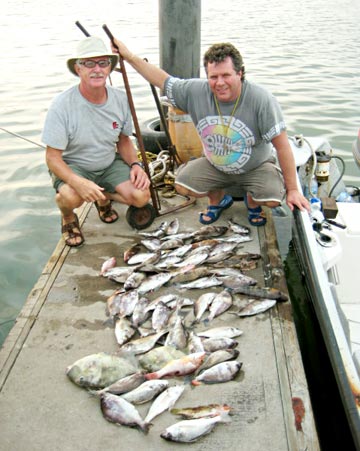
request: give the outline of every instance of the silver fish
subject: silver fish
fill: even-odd
[[[120,290],[116,290],[107,300],[107,312],[111,317],[120,316],[126,316],[131,315],[136,304],[138,300],[138,295],[135,289],[127,292]]]
[[[203,372],[197,376],[191,381],[192,385],[199,385],[203,383],[221,383],[229,381],[233,379],[237,375],[241,368],[242,364],[241,362],[233,361],[226,361],[213,366]]]
[[[140,297],[134,308],[133,313],[131,319],[133,326],[137,328],[147,320],[150,316],[150,312],[146,310],[150,302],[147,297],[142,296],[144,297]]]
[[[196,322],[200,322],[201,318],[205,312],[209,307],[217,294],[214,292],[208,292],[203,294],[195,301],[194,306],[194,313]]]
[[[251,316],[259,314],[264,312],[271,308],[275,305],[277,301],[276,300],[266,299],[259,300],[253,299],[255,300],[250,300],[250,302],[238,312],[234,313],[235,314],[240,317]]]
[[[139,294],[137,290],[132,290],[119,294],[118,310],[117,314],[121,317],[128,316],[132,315],[132,314],[137,303],[139,298]]]
[[[121,357],[103,353],[98,353],[86,356],[76,361],[66,369],[66,375],[76,384],[83,387],[94,388],[104,388],[110,385],[120,379],[136,372],[136,368],[127,360]]]
[[[131,403],[136,405],[145,403],[150,401],[162,392],[169,387],[169,382],[166,380],[152,380],[143,382],[140,386],[127,393],[121,396],[122,398]]]
[[[194,281],[177,285],[181,288],[191,289],[193,288],[202,289],[222,285],[222,281],[217,278],[215,277],[217,276],[211,275],[213,276],[203,277],[198,279]]]
[[[191,443],[196,441],[203,436],[210,433],[214,428],[216,424],[222,421],[221,415],[215,415],[217,416],[206,418],[202,418],[187,420],[183,420],[170,426],[163,431],[160,435],[163,438],[170,441],[186,443]]]
[[[231,267],[218,267],[220,268],[211,269],[210,272],[215,275],[221,277],[225,277],[229,276],[236,277],[241,277],[245,275],[238,269]]]
[[[130,321],[126,318],[122,317],[117,319],[115,325],[115,336],[118,344],[121,346],[129,340],[136,332]]]
[[[160,258],[160,253],[158,252],[145,252],[143,253],[139,253],[132,256],[127,262],[128,265],[140,265],[138,264],[144,265],[157,262]]]
[[[154,418],[162,413],[167,410],[173,407],[176,402],[180,397],[183,393],[185,389],[185,385],[179,386],[174,386],[168,388],[159,395],[152,404],[145,418],[145,423],[150,423]]]
[[[229,292],[229,291],[226,289],[216,295],[209,308],[210,312],[208,319],[210,321],[224,312],[229,309],[232,305],[233,299],[232,301],[232,296]]]
[[[184,241],[189,239],[193,238],[195,232],[191,231],[192,232],[188,231],[190,232],[185,232],[174,234],[170,236],[165,236],[160,239],[164,241],[170,239],[180,239]]]
[[[162,243],[161,242],[159,238],[147,238],[149,239],[145,239],[141,240],[141,244],[148,250],[151,251],[156,251],[160,249]]]
[[[135,271],[125,280],[124,285],[124,289],[127,290],[131,290],[139,287],[141,283],[145,280],[146,276],[147,275],[143,272],[139,272]]]
[[[180,247],[184,244],[183,240],[182,240],[178,238],[177,239],[173,238],[175,239],[170,239],[163,242],[161,245],[160,249],[163,250],[172,250]]]
[[[233,338],[241,335],[244,333],[239,328],[232,326],[219,326],[221,327],[217,327],[198,332],[197,333],[200,337],[215,338],[219,338],[224,337]]]
[[[171,346],[177,349],[181,350],[186,348],[187,344],[187,335],[183,323],[183,319],[179,314],[176,319],[175,324],[171,328],[169,332],[165,341],[165,346]]]
[[[110,393],[116,395],[118,395],[129,392],[133,390],[142,384],[145,380],[143,372],[137,372],[133,374],[120,379],[109,386],[108,386],[103,389],[96,391],[92,391],[91,393],[96,395],[100,395],[104,393]]]
[[[233,276],[229,276],[221,277],[224,287],[229,288],[233,290],[235,290],[239,287],[248,286],[253,286],[257,284],[257,280],[251,277],[241,274],[242,275]],[[220,278],[219,275],[218,278]]]
[[[151,291],[155,291],[165,284],[171,279],[172,275],[170,273],[164,272],[160,272],[162,273],[155,274],[149,277],[143,281],[137,289],[138,293],[141,295],[145,294]]]
[[[144,237],[149,238],[160,238],[164,236],[166,232],[168,226],[168,222],[167,221],[163,221],[157,229],[152,231],[146,232],[138,232],[138,234]]]
[[[238,243],[236,242],[229,242],[225,241],[221,242],[221,240],[219,243],[214,246],[211,250],[209,257],[211,257],[219,253],[229,252],[233,252],[238,246]]]
[[[190,244],[184,244],[178,248],[171,250],[167,256],[168,257],[173,257],[173,256],[181,258],[182,257],[189,252],[192,247],[192,245]]]
[[[101,408],[104,418],[113,423],[120,424],[126,426],[132,427],[136,427],[142,430],[145,434],[148,433],[149,427],[148,423],[142,419],[139,413],[135,407],[130,403],[124,399],[118,396],[114,395],[110,393],[105,393],[101,395]]]
[[[148,352],[152,349],[160,338],[162,336],[167,332],[165,331],[160,331],[159,333],[153,334],[125,343],[120,349],[120,353],[130,353],[136,355]]]
[[[230,242],[238,243],[238,244],[251,241],[254,239],[248,235],[244,235],[234,234],[229,236],[223,237],[219,237],[218,239],[219,241]]]
[[[163,302],[161,303],[167,304],[172,301],[175,300],[176,300],[180,297],[176,294],[174,293],[170,293],[168,294],[162,295],[156,298],[152,301],[149,304],[146,308],[146,311],[150,311],[155,309],[158,303]]]
[[[219,338],[208,338],[203,340],[203,347],[206,352],[214,352],[219,350],[230,349],[235,348],[238,344],[238,342],[232,338],[225,337],[221,337]]]
[[[195,376],[204,370],[210,368],[219,363],[221,363],[225,361],[232,360],[237,358],[239,354],[239,351],[235,349],[220,349],[218,350],[210,353],[204,360],[204,361],[200,367],[196,370],[195,375]]]
[[[235,233],[241,234],[242,235],[246,235],[250,234],[250,228],[246,226],[240,224],[236,222],[231,218],[228,222],[229,229]]]
[[[190,265],[199,265],[205,261],[208,257],[208,252],[204,251],[203,252],[199,252],[196,254],[192,255],[188,257],[182,261],[174,265],[174,266],[179,267]]]
[[[156,264],[156,267],[160,269],[168,269],[174,267],[175,267],[175,265],[182,262],[182,258],[178,256],[174,255],[171,256],[167,255],[159,260]]]
[[[167,228],[166,229],[166,235],[174,235],[178,233],[180,225],[179,223],[179,219],[178,218],[174,218],[169,224]]]
[[[194,305],[194,301],[192,299],[188,298],[181,298],[181,307],[192,306]],[[178,301],[178,299],[173,299],[175,300],[170,301],[167,303],[168,307],[172,308],[172,309],[176,308]]]
[[[104,262],[101,267],[100,274],[104,276],[107,271],[116,266],[116,259],[115,257],[111,257]]]
[[[189,334],[188,345],[188,349],[190,353],[200,352],[204,352],[204,349],[201,338],[192,331],[191,330]]]
[[[167,327],[170,316],[172,312],[172,309],[162,302],[159,302],[156,306],[153,312],[152,317],[152,327],[157,333],[161,330],[163,330]]]
[[[134,268],[132,268],[125,266],[127,267],[114,267],[107,270],[103,275],[103,276],[115,281],[119,283],[124,283],[125,281],[130,275],[134,270]]]

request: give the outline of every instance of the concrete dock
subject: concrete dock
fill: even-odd
[[[105,306],[108,298],[120,285],[99,275],[102,262],[115,255],[121,267],[123,252],[140,239],[136,230],[132,230],[123,217],[127,207],[116,204],[121,219],[115,223],[107,225],[101,222],[94,207],[87,205],[81,211],[80,217],[86,242],[83,247],[70,249],[60,241],[28,299],[0,352],[0,451],[50,451],[131,450],[156,450],[183,449],[184,445],[166,441],[160,437],[161,431],[180,420],[169,412],[165,412],[154,419],[150,432],[146,435],[136,429],[113,424],[105,420],[100,409],[99,399],[88,394],[86,390],[71,382],[65,373],[67,367],[84,356],[100,352],[115,354],[118,350],[113,328],[106,320]],[[235,380],[220,384],[193,386],[183,378],[169,379],[170,384],[185,384],[185,390],[175,407],[185,407],[226,402],[233,410],[230,423],[218,424],[212,432],[194,443],[186,445],[192,450],[242,450],[246,451],[319,450],[319,445],[309,395],[291,311],[290,301],[276,304],[270,311],[243,319],[225,312],[206,327],[202,322],[194,327],[195,332],[206,328],[227,325],[239,327],[244,333],[238,339],[239,360],[243,366]],[[287,293],[284,275],[271,214],[268,210],[268,224],[264,227],[251,227],[252,241],[243,244],[242,250],[261,253],[262,257],[257,268],[246,273],[257,280],[259,286],[271,286]],[[199,229],[198,213],[204,209],[205,201],[198,202],[167,215],[157,217],[148,230],[156,229],[161,222],[178,217],[181,231]],[[244,202],[235,202],[231,208],[223,213],[216,225],[227,225],[227,219],[232,218],[240,224],[248,225]],[[180,293],[188,298],[195,299],[206,290],[191,289]],[[174,292],[174,286],[165,287],[147,297],[154,299],[161,294]],[[140,413],[144,418],[151,404],[137,406]],[[161,199],[164,211],[174,201]],[[221,291],[220,286],[206,291]]]

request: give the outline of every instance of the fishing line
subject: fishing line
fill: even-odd
[[[18,134],[10,131],[2,127],[0,127],[0,131],[1,130],[7,133],[16,137],[24,140],[37,146],[45,149],[46,147],[43,145]]]

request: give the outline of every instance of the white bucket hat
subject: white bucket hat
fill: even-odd
[[[108,51],[103,41],[98,37],[92,36],[86,38],[79,43],[77,47],[76,57],[67,60],[67,65],[70,72],[77,76],[78,75],[74,67],[78,59],[83,59],[104,56],[109,57],[111,61],[111,72],[117,64],[119,59],[118,55],[112,53]]]

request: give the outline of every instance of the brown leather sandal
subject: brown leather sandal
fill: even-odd
[[[79,223],[78,217],[75,213],[75,220],[72,222],[66,224],[62,224],[61,231],[62,234],[66,245],[70,246],[71,247],[76,247],[80,246],[85,242],[84,237],[81,231]],[[80,242],[74,242],[76,243],[70,242],[74,239],[78,238],[79,237],[81,238]],[[78,229],[79,231],[80,232],[75,232],[74,229]]]
[[[119,217],[117,213],[113,208],[112,210],[112,202],[110,201],[106,204],[104,206],[100,206],[96,201],[94,202],[98,212],[100,220],[105,223],[109,224],[114,222],[118,220]],[[110,218],[115,215],[116,215],[116,219],[107,220],[105,220]]]

